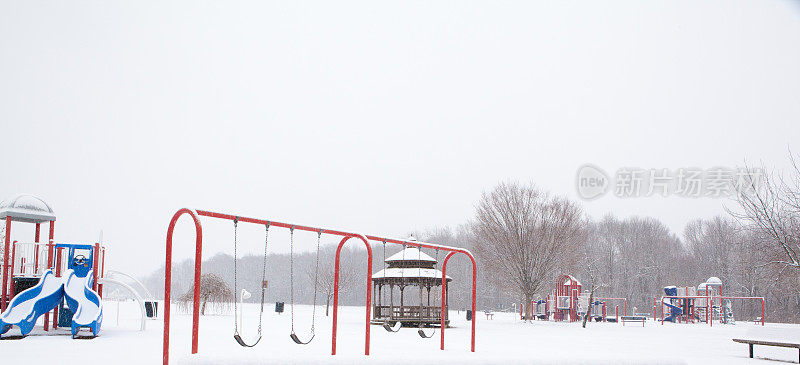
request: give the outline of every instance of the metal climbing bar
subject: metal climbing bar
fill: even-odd
[[[192,217],[195,227],[196,236],[195,243],[195,258],[194,293],[192,321],[192,338],[191,353],[196,354],[199,349],[199,294],[202,257],[202,225],[198,217],[206,217],[284,228],[343,237],[336,250],[335,263],[332,326],[331,354],[336,355],[336,340],[337,336],[340,253],[343,246],[350,239],[357,238],[365,244],[368,253],[366,287],[365,348],[365,355],[369,355],[370,345],[370,326],[372,290],[372,252],[369,241],[385,242],[421,248],[437,249],[449,252],[442,266],[443,284],[446,284],[446,265],[449,259],[457,253],[465,254],[471,261],[473,267],[472,284],[472,309],[475,314],[477,299],[476,281],[477,277],[477,265],[474,257],[469,250],[461,248],[416,241],[411,241],[371,235],[363,235],[358,233],[304,225],[248,217],[202,210],[195,210],[184,208],[179,210],[173,215],[167,231],[166,244],[165,292],[163,346],[163,365],[169,365],[169,342],[171,287],[172,251],[174,229],[180,217],[186,214]],[[475,351],[476,316],[473,316],[472,321],[470,350]],[[440,331],[440,349],[444,349],[444,309],[442,305],[442,327]],[[445,298],[447,288],[443,285],[442,297]]]

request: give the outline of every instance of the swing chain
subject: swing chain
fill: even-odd
[[[261,293],[261,300],[259,316],[259,320],[258,333],[260,337],[262,330],[262,320],[264,309],[264,304],[266,288],[265,282],[266,280],[266,272],[267,252],[268,240],[269,234],[270,222],[267,222],[265,226],[265,246],[263,263],[262,268],[262,279],[261,284],[262,288]]]
[[[238,280],[237,263],[238,229],[238,217],[234,217],[233,224],[234,222],[234,287],[234,304],[235,324],[235,328],[234,335],[237,336],[239,335],[238,328],[239,323],[238,314]]]
[[[295,333],[294,326],[294,279],[293,270],[294,264],[293,251],[294,231],[295,227],[293,224],[290,229],[290,288],[291,322],[291,333],[293,334]]]
[[[315,332],[315,318],[317,297],[318,279],[319,257],[321,237],[322,233],[322,228],[318,232],[317,248],[316,248],[315,277],[313,301],[312,316],[312,322],[311,331],[312,337]]]

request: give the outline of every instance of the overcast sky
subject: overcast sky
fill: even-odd
[[[172,213],[183,206],[396,236],[440,226],[453,226],[469,221],[481,192],[504,180],[531,181],[554,193],[575,198],[575,169],[588,162],[611,172],[621,167],[663,168],[737,166],[746,161],[785,169],[788,149],[800,150],[800,2],[796,1],[366,1],[137,1],[0,1],[0,150],[3,154],[0,197],[25,192],[42,196],[58,213],[56,239],[69,242],[97,241],[101,229],[110,249],[106,267],[143,275],[163,265],[165,232]],[[679,234],[690,219],[723,214],[724,200],[678,198],[620,199],[610,196],[581,204],[596,219],[606,214],[656,216]],[[232,224],[205,220],[205,255],[232,250]],[[188,219],[181,223],[175,250],[178,258],[189,257],[193,249]],[[252,252],[260,251],[262,227],[250,227],[241,234]],[[274,250],[287,252],[286,232],[276,232]],[[18,223],[14,239],[29,240],[31,230]],[[313,234],[299,237],[300,250],[312,248]]]

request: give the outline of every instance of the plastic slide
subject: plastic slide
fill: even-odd
[[[74,314],[72,320],[72,325],[71,330],[73,338],[75,338],[80,328],[89,328],[94,336],[98,335],[101,327],[102,319],[102,304],[99,295],[91,289],[92,279],[92,274],[91,270],[85,277],[78,277],[73,270],[69,270],[65,273],[64,292],[66,301],[69,308]]]
[[[8,331],[15,325],[19,327],[23,336],[25,336],[31,332],[38,318],[42,315],[55,308],[60,302],[63,296],[63,283],[61,278],[56,278],[51,270],[47,270],[37,285],[17,294],[9,304],[5,312],[0,315],[0,334],[4,334]]]
[[[683,314],[683,309],[670,303],[665,301],[663,304],[668,307],[670,308],[670,314],[668,317],[664,318],[664,321],[673,322],[675,322],[676,318],[681,315]]]

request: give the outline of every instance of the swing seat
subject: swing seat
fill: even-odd
[[[250,345],[244,342],[244,341],[239,334],[235,334],[234,337],[234,338],[239,345],[243,347],[255,347],[259,342],[261,338],[261,336],[258,336],[255,341],[252,345]]]
[[[402,323],[400,322],[395,322],[395,326],[390,325],[388,322],[384,322],[382,326],[386,331],[394,333],[398,332],[402,327]],[[396,329],[395,327],[396,325]]]
[[[304,342],[300,340],[298,336],[295,333],[291,333],[290,336],[293,341],[297,344],[305,345],[309,344],[314,338],[315,336],[316,335],[312,333],[311,337],[308,341]]]
[[[425,338],[431,338],[435,335],[436,331],[435,330],[429,335],[426,334],[423,329],[418,329],[418,333],[420,337]]]

